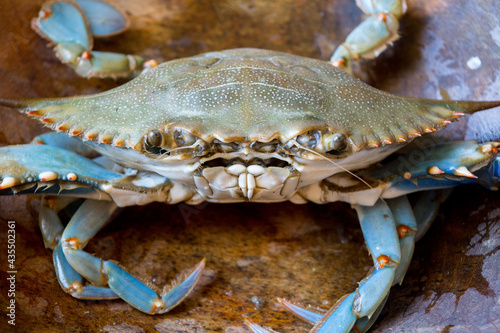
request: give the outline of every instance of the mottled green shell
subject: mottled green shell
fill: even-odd
[[[444,102],[397,97],[370,87],[326,62],[278,52],[255,49],[237,49],[208,53],[193,57],[166,62],[122,86],[96,95],[59,99],[0,101],[0,104],[14,106],[42,119],[50,127],[90,140],[139,149],[147,133],[154,129],[183,128],[208,142],[215,138],[226,142],[250,140],[269,141],[275,138],[285,141],[314,128],[345,133],[349,138],[350,151],[354,151],[363,148],[407,141],[425,132],[430,132],[444,126],[452,119],[460,115],[453,111],[470,112],[493,105],[492,104],[464,102]]]

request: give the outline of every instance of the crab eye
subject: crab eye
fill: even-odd
[[[173,129],[165,131],[154,129],[145,136],[144,143],[144,150],[149,153],[157,156],[161,158],[176,155],[183,158],[188,158],[194,156],[202,156],[209,152],[209,145],[205,142],[187,131],[182,129]]]
[[[174,135],[174,140],[178,147],[190,146],[194,144],[197,140],[195,136],[188,132],[183,130],[175,130]]]
[[[149,132],[146,140],[148,144],[154,147],[158,147],[162,145],[163,141],[163,136],[161,132],[158,130],[156,129]]]

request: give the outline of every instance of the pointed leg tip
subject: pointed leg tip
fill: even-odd
[[[175,307],[183,301],[191,292],[194,288],[201,277],[203,270],[205,266],[206,259],[205,258],[191,270],[191,272],[184,275],[184,278],[178,280],[170,285],[167,284],[163,289],[163,291],[160,296],[163,305],[157,309],[155,313],[164,313],[169,311]]]

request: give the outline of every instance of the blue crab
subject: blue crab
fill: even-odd
[[[334,331],[329,325],[333,321],[342,323],[346,332],[356,323],[363,330],[372,322],[362,318],[375,317],[383,305],[391,284],[402,280],[413,248],[413,237],[417,227],[403,195],[412,191],[475,182],[494,187],[498,182],[497,143],[446,142],[415,150],[428,157],[421,165],[409,165],[407,156],[391,162],[376,164],[420,135],[440,128],[466,113],[499,105],[498,103],[446,102],[397,98],[374,90],[325,63],[282,53],[250,49],[242,49],[208,54],[166,63],[114,91],[90,97],[36,100],[2,100],[3,105],[18,108],[56,129],[88,141],[90,148],[106,156],[95,164],[72,153],[80,143],[60,135],[46,135],[40,138],[47,146],[14,146],[3,148],[2,194],[39,192],[88,198],[64,230],[53,214],[69,202],[61,199],[56,207],[44,199],[41,215],[42,232],[46,246],[54,248],[54,259],[61,285],[76,298],[114,298],[119,296],[144,312],[165,312],[180,302],[194,285],[204,264],[200,263],[182,283],[160,297],[111,262],[104,262],[82,251],[85,244],[109,218],[116,207],[158,201],[172,203],[183,201],[195,203],[205,200],[214,202],[308,200],[323,203],[340,200],[352,203],[358,212],[376,270],[355,293],[349,295],[338,309],[324,317],[282,301],[287,308],[328,331]],[[115,117],[116,111],[124,109],[141,110],[135,101],[147,98],[149,117],[133,114],[134,124]],[[387,112],[384,117],[394,117],[392,126],[371,111],[379,102]],[[351,95],[365,98],[349,100],[334,110],[331,106]],[[212,109],[210,113],[197,111],[202,101]],[[165,99],[180,107],[175,109],[162,108]],[[84,285],[82,277],[94,283],[109,286],[99,287]],[[284,111],[285,119],[262,110]],[[216,101],[210,91],[222,87]],[[224,90],[224,86],[234,86],[242,89]],[[120,166],[112,166],[109,161],[117,161]],[[265,331],[251,324],[255,331]],[[84,215],[89,211],[95,211],[95,215]],[[93,116],[88,110],[99,110]],[[396,230],[403,236],[399,242]],[[291,86],[282,86],[286,79]],[[403,255],[397,250],[401,244]]]

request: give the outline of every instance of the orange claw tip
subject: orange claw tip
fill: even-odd
[[[465,113],[460,112],[456,112],[454,111],[452,115],[452,117],[461,117],[465,115]]]
[[[84,59],[90,59],[90,53],[88,51],[84,51],[81,55],[81,58]]]
[[[40,11],[40,18],[47,18],[52,15],[52,11],[49,9],[45,9]]]
[[[28,115],[36,116],[40,115],[40,111],[39,113],[40,110],[36,109],[38,110],[32,110],[27,112]]]
[[[399,143],[406,142],[407,141],[406,138],[402,137],[398,137],[397,139],[396,137],[396,141]]]
[[[412,178],[411,177],[411,173],[407,172],[406,171],[403,175],[403,178],[408,179]]]
[[[478,178],[478,177],[473,174],[464,166],[461,166],[453,170],[453,174],[457,176],[461,176],[475,179]]]
[[[429,174],[433,175],[437,175],[442,174],[445,172],[443,171],[436,166],[433,166],[431,167],[427,170]]]
[[[377,13],[377,18],[381,21],[385,22],[387,20],[387,16],[386,13],[379,13],[378,15]]]

